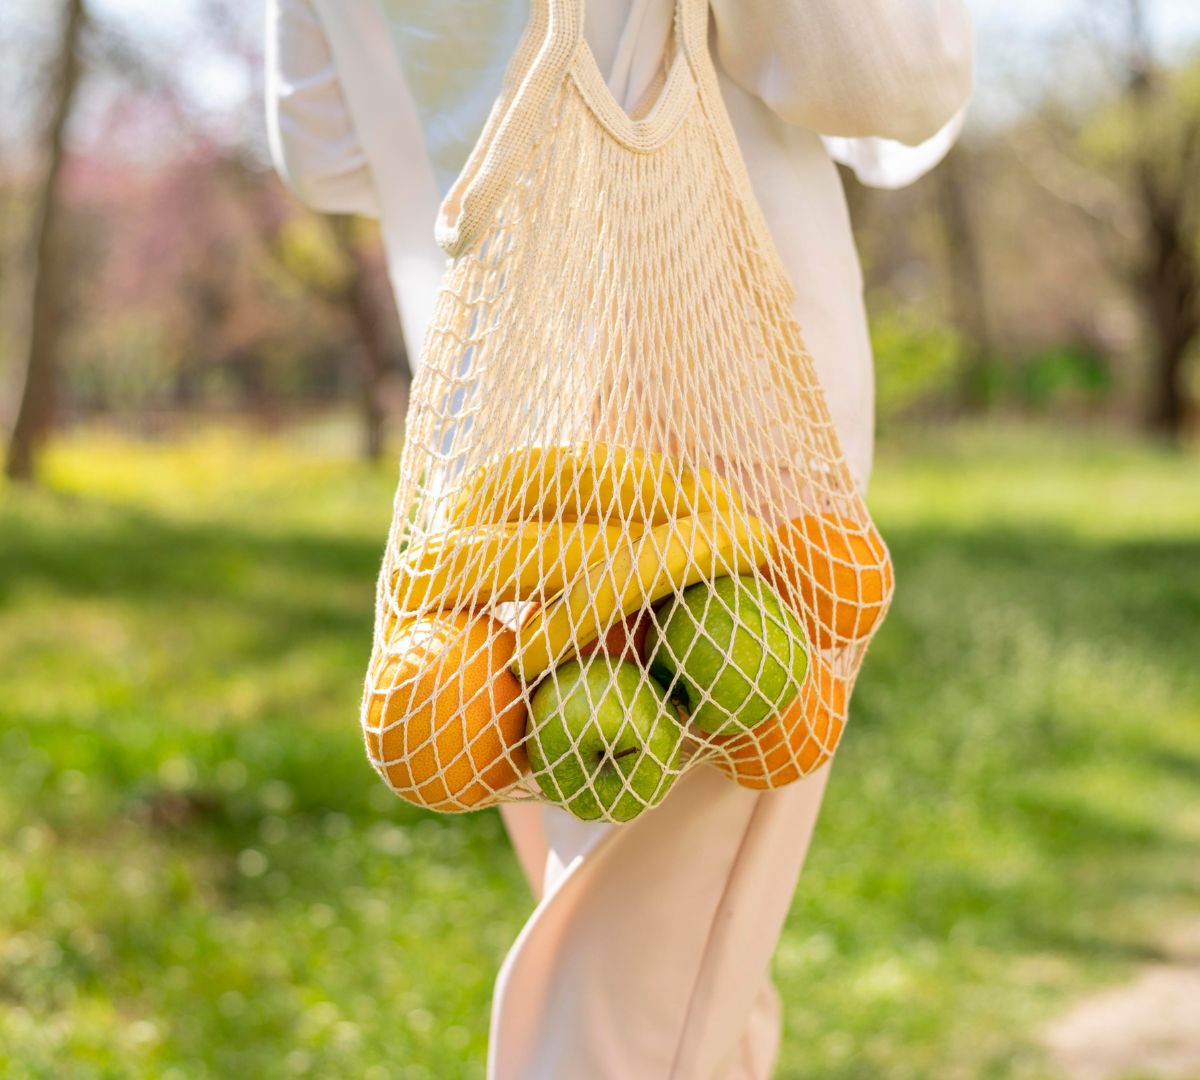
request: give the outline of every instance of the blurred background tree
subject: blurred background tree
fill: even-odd
[[[1130,276],[1143,310],[1143,322],[1149,341],[1151,393],[1148,420],[1152,427],[1171,437],[1182,436],[1192,404],[1185,380],[1185,367],[1200,334],[1200,65],[1194,62],[1176,71],[1164,71],[1156,59],[1147,26],[1148,16],[1144,0],[1129,0],[1126,93],[1097,116],[1094,130],[1085,129],[1083,142],[1093,144],[1096,159],[1119,177],[1137,220],[1140,243],[1133,256]]]
[[[331,221],[308,212],[291,199],[269,167],[262,128],[261,13],[223,0],[191,4],[178,17],[180,39],[136,32],[120,4],[97,4],[84,33],[84,6],[73,1],[55,8],[27,5],[6,29],[6,50],[45,60],[21,65],[25,77],[0,84],[3,103],[13,118],[0,167],[5,272],[0,278],[5,330],[0,339],[0,410],[12,431],[6,467],[11,477],[30,478],[37,451],[50,427],[103,418],[131,431],[162,434],[190,419],[221,415],[274,425],[327,409],[356,409],[363,455],[376,460],[382,452],[387,419],[403,411],[408,370],[373,222]]]
[[[61,202],[60,188],[65,148],[65,134],[81,76],[81,40],[87,15],[82,0],[66,0],[47,89],[48,118],[41,148],[45,170],[35,195],[31,267],[30,308],[22,393],[5,467],[10,478],[23,481],[31,480],[34,452],[47,435],[53,416],[58,360],[58,331],[66,309],[62,292],[66,272],[59,233]]]
[[[1111,72],[1110,82],[1080,109],[1067,106],[1060,91],[1047,96],[1017,144],[1034,179],[1082,216],[1084,227],[1092,227],[1117,278],[1139,315],[1138,333],[1131,347],[1144,355],[1144,420],[1149,429],[1174,440],[1185,436],[1194,403],[1188,369],[1200,336],[1200,102],[1200,66],[1193,57],[1168,68],[1158,56],[1150,30],[1151,8],[1144,0],[1123,0],[1112,5],[1114,29],[1098,36]]]

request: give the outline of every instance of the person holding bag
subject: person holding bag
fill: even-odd
[[[869,477],[873,426],[871,361],[858,267],[834,158],[876,185],[906,184],[934,165],[954,140],[970,90],[973,41],[959,0],[534,0],[534,4],[393,0],[270,0],[268,31],[268,110],[274,159],[298,194],[317,209],[380,216],[406,339],[421,348],[393,529],[384,566],[363,721],[372,762],[399,795],[452,811],[503,800],[504,821],[539,903],[501,967],[493,1007],[488,1076],[507,1078],[757,1078],[770,1076],[780,1039],[781,1009],[768,969],[810,839],[861,654],[890,593],[890,566],[869,626],[812,588],[813,573],[770,572],[767,555],[752,553],[760,526],[776,554],[787,542],[810,561],[818,542],[789,523],[818,521],[822,544],[874,542],[862,497]],[[792,602],[784,650],[837,727],[802,765],[794,746],[780,771],[760,739],[742,756],[727,743],[729,724],[704,727],[694,688],[678,710],[693,756],[659,763],[673,785],[623,816],[610,804],[583,815],[556,805],[548,765],[522,779],[515,744],[502,749],[513,775],[484,769],[452,784],[450,765],[424,781],[413,778],[422,749],[389,749],[388,738],[413,712],[387,720],[400,681],[382,677],[397,630],[444,608],[413,584],[411,557],[458,516],[478,534],[481,514],[499,530],[543,525],[540,495],[517,509],[471,508],[472,480],[514,446],[535,453],[588,444],[657,463],[641,507],[627,497],[587,535],[612,559],[659,528],[677,540],[682,518],[707,524],[689,559]],[[487,650],[516,641],[503,676],[534,744],[539,689],[584,656],[587,639],[612,627],[571,628],[570,649],[535,662],[530,627],[550,625],[556,601],[547,593],[502,624],[501,606],[490,607]],[[643,599],[660,646],[640,678],[648,686],[671,650],[662,607],[685,597],[682,580]],[[689,492],[663,517],[644,504],[665,486]],[[530,600],[493,587],[492,599]],[[699,571],[685,583],[710,587]]]

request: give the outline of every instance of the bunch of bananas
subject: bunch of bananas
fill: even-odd
[[[538,609],[519,627],[513,669],[527,684],[599,637],[627,615],[701,580],[752,572],[771,558],[771,535],[764,525],[746,512],[738,497],[721,479],[704,470],[687,470],[665,455],[602,444],[531,447],[510,452],[467,478],[449,512],[447,529],[406,550],[392,573],[391,590],[401,611],[535,600]]]

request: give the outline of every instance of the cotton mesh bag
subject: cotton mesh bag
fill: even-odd
[[[791,305],[794,296],[751,190],[708,52],[706,0],[678,0],[668,54],[641,107],[628,114],[614,100],[583,37],[583,0],[539,0],[480,141],[438,216],[438,240],[450,256],[410,399],[393,519],[379,580],[373,648],[361,714],[369,759],[394,792],[415,804],[452,813],[527,798],[556,803],[584,820],[628,821],[660,801],[685,770],[708,764],[751,788],[775,788],[812,772],[835,751],[863,654],[889,603],[893,585],[890,559],[850,475]]]

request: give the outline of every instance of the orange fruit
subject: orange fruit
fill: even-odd
[[[864,639],[881,619],[890,601],[893,584],[893,569],[885,544],[873,525],[829,514],[804,514],[781,527],[777,533],[776,559],[767,570],[767,577],[792,608],[803,616],[810,639],[823,649]]]
[[[645,651],[645,644],[650,621],[648,611],[642,609],[613,625],[604,636],[586,644],[577,651],[580,658],[592,655],[597,649],[607,656],[636,663],[642,659]]]
[[[801,692],[783,712],[745,733],[712,739],[713,744],[723,747],[729,756],[718,756],[714,762],[742,786],[759,790],[781,787],[811,773],[830,758],[840,739],[846,716],[846,685],[820,657],[813,657]]]
[[[528,765],[523,745],[527,716],[521,685],[508,669],[515,651],[515,634],[487,615],[461,612],[438,614],[399,622],[372,665],[364,727],[368,754],[374,765],[402,797],[415,804],[447,811],[468,809],[518,780]]]

